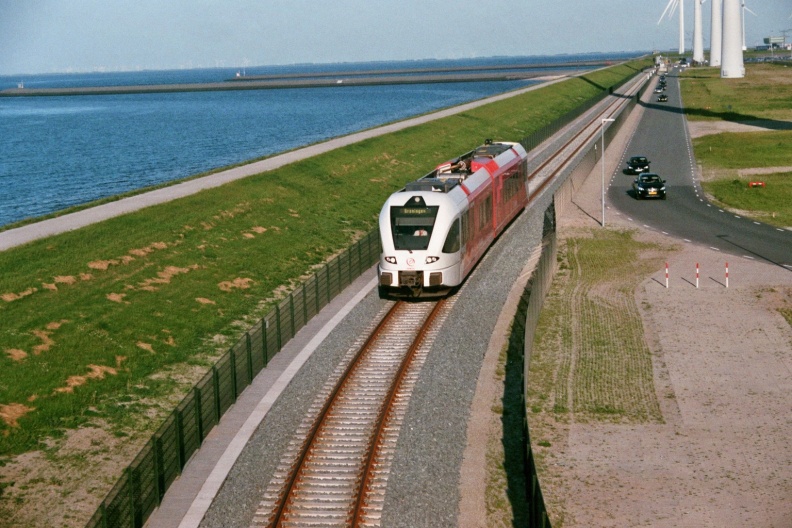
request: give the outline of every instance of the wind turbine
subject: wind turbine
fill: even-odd
[[[745,76],[745,71],[743,59],[743,52],[740,47],[741,17],[740,0],[723,0],[722,56],[721,78],[741,78]]]
[[[723,24],[722,13],[722,6],[723,0],[712,0],[711,19],[710,57],[710,66],[721,66],[722,25]]]
[[[753,11],[746,7],[744,0],[742,0],[742,17],[741,15],[742,23],[742,50],[745,51],[747,50],[745,36],[745,11],[747,11],[753,15],[758,16]]]
[[[704,63],[703,36],[702,13],[702,5],[705,0],[694,0],[694,21],[693,44],[693,60],[694,64],[700,64]]]
[[[679,54],[684,54],[685,50],[684,27],[684,0],[670,0],[657,23],[659,25],[666,13],[668,13],[668,18],[671,19],[678,6],[679,10]]]

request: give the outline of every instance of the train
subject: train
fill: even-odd
[[[459,287],[496,238],[527,205],[529,197],[527,153],[520,143],[487,140],[480,146],[458,157],[442,163],[426,175],[408,184],[387,199],[379,215],[379,231],[382,247],[378,268],[378,289],[381,298],[426,298],[448,296]]]

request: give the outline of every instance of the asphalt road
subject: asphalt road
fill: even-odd
[[[667,77],[668,85],[666,93],[669,102],[657,103],[657,95],[653,94],[645,109],[642,119],[624,154],[620,167],[613,176],[606,197],[612,208],[636,222],[688,241],[697,242],[729,254],[770,262],[792,271],[792,232],[744,218],[719,208],[706,200],[696,177],[696,164],[682,107],[677,72],[673,69]],[[667,200],[636,200],[630,187],[635,176],[624,172],[627,158],[635,155],[645,155],[651,162],[651,170],[666,179]]]

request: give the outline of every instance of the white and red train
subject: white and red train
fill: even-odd
[[[383,250],[378,267],[379,290],[382,297],[428,297],[445,295],[461,284],[494,240],[525,207],[529,197],[526,165],[527,153],[519,143],[486,141],[483,145],[459,157],[440,165],[433,171],[390,196],[384,204],[378,219]]]

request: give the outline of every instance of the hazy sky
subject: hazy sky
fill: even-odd
[[[632,51],[669,50],[678,46],[677,21],[665,18],[657,24],[668,0],[171,0],[0,0],[0,75],[49,72],[154,69],[225,66],[234,68],[242,66],[414,59],[536,55],[606,51]],[[745,0],[748,7],[758,15],[746,17],[746,44],[753,47],[765,36],[781,36],[781,30],[792,28],[792,0]],[[688,49],[692,40],[693,0],[684,0]],[[709,1],[703,6],[705,28],[709,28]],[[705,29],[705,47],[709,46],[709,30]]]

